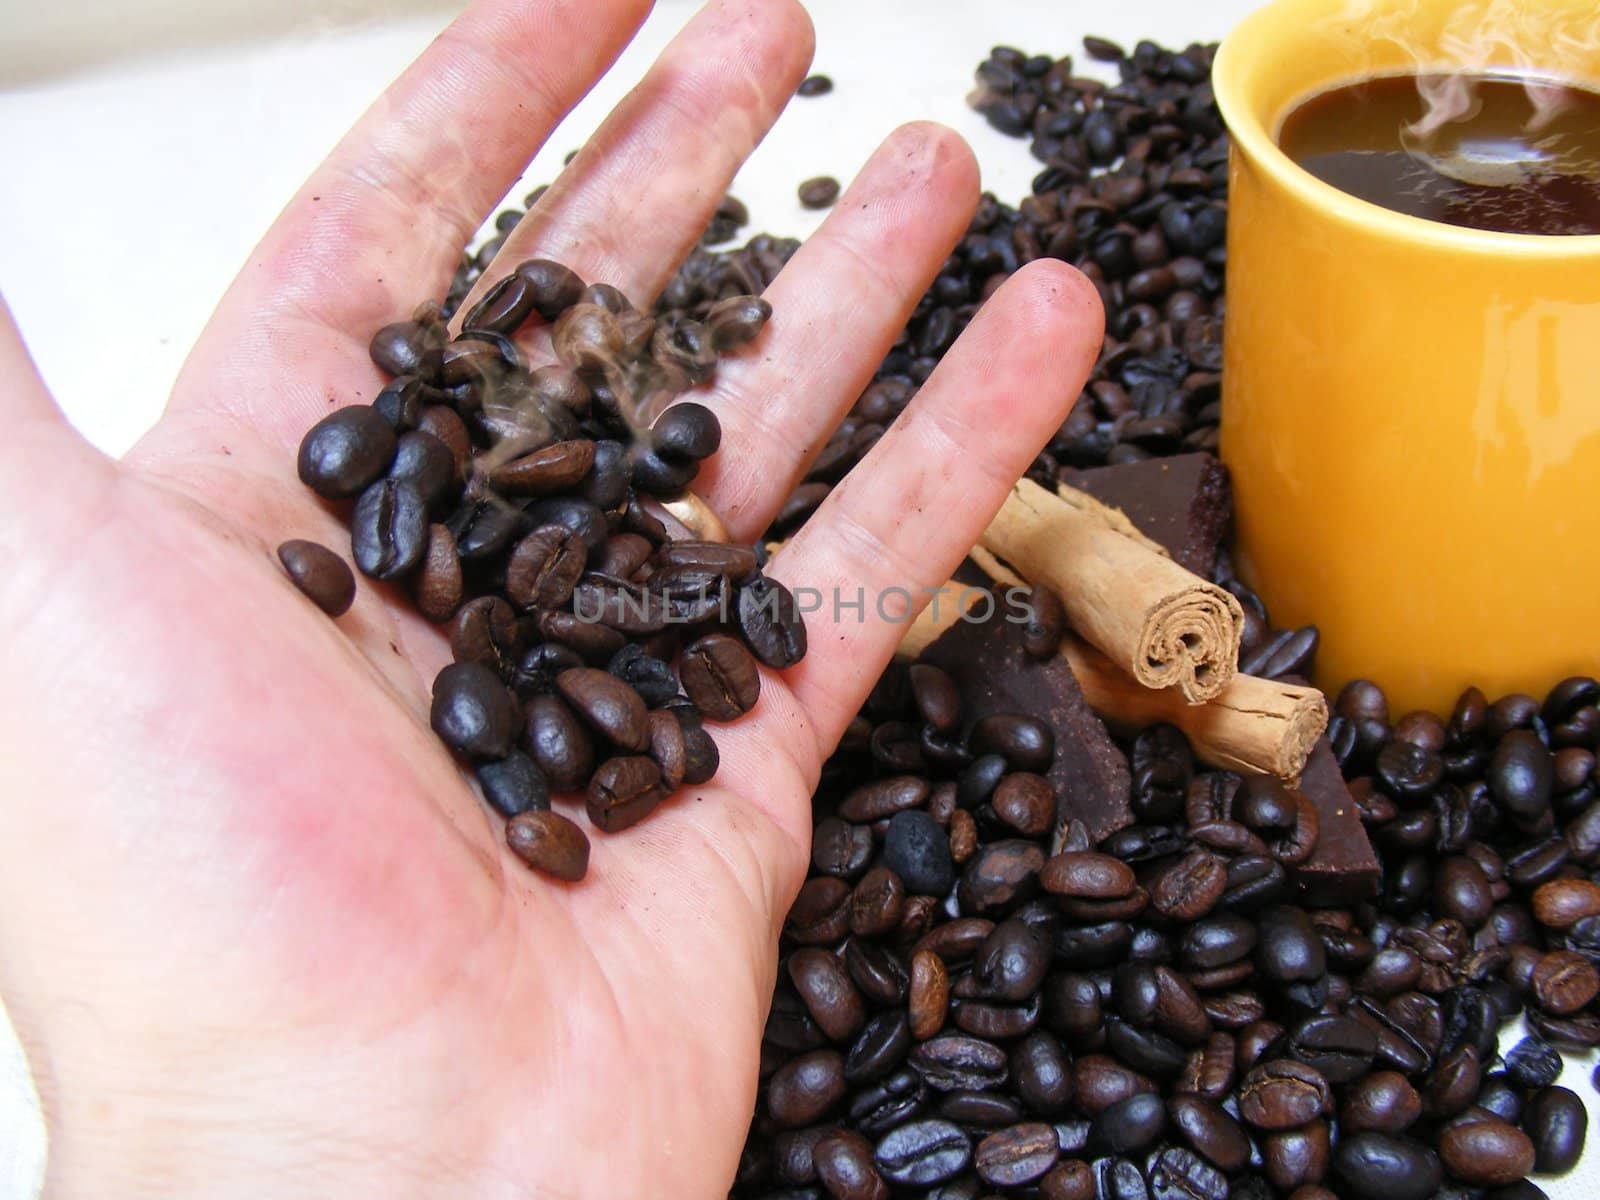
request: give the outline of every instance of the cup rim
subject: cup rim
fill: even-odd
[[[1250,13],[1223,40],[1213,61],[1212,88],[1234,148],[1272,177],[1275,183],[1302,203],[1366,234],[1487,256],[1525,258],[1567,258],[1600,255],[1600,235],[1550,235],[1511,233],[1456,226],[1403,214],[1345,192],[1311,174],[1282,151],[1244,94],[1243,78],[1249,55],[1263,53],[1263,31],[1271,12],[1304,6],[1304,0],[1273,0]]]

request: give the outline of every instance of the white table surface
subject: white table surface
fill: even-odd
[[[459,5],[443,0],[58,0],[47,5],[10,5],[0,43],[0,137],[9,165],[0,195],[0,286],[45,377],[75,425],[106,451],[120,453],[155,421],[182,360],[214,304],[278,209],[377,92],[423,48]],[[819,35],[815,68],[834,77],[831,96],[796,101],[733,185],[752,213],[751,229],[804,237],[821,217],[801,210],[793,193],[798,181],[821,173],[848,179],[884,135],[907,119],[939,119],[966,135],[980,160],[985,187],[1014,205],[1038,169],[1023,142],[999,136],[964,105],[974,68],[993,43],[1009,43],[1030,52],[1078,52],[1085,32],[1132,43],[1148,35],[1169,45],[1220,38],[1254,0],[1133,0],[1097,5],[1055,0],[810,0]],[[695,8],[688,0],[658,0],[658,8],[614,72],[577,108],[511,195],[549,179]],[[19,1048],[0,1019],[0,1200],[31,1198],[43,1171],[44,1141]],[[1565,1181],[1540,1181],[1556,1200],[1574,1200],[1600,1182],[1600,1148]],[[1600,1104],[1587,1079],[1593,1061],[1571,1056],[1567,1080],[1600,1121]]]

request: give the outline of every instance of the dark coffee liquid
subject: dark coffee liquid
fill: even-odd
[[[1545,235],[1600,234],[1600,91],[1541,79],[1466,74],[1380,77],[1332,89],[1305,102],[1287,117],[1278,140],[1285,153],[1309,172],[1345,192],[1394,211],[1447,224],[1492,231]]]

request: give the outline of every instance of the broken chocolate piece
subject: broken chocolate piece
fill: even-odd
[[[992,618],[982,622],[962,620],[949,628],[924,652],[921,660],[939,666],[954,678],[964,702],[964,717],[969,724],[995,713],[1021,713],[1047,722],[1055,736],[1055,760],[1046,775],[1057,794],[1060,820],[1081,819],[1095,842],[1132,823],[1130,774],[1126,758],[1111,738],[1100,718],[1090,709],[1066,660],[1057,655],[1042,662],[1029,657],[1024,648],[1024,625],[1008,621],[1003,599],[997,596]]]
[[[1299,892],[1299,902],[1308,905],[1343,906],[1372,898],[1379,890],[1380,868],[1355,805],[1326,736],[1319,740],[1306,765],[1298,789],[1315,806],[1319,821],[1319,837],[1311,857],[1290,870]]]
[[[1061,473],[1061,483],[1084,491],[1101,502],[1121,510],[1141,532],[1166,548],[1176,562],[1203,579],[1211,579],[1219,548],[1232,525],[1231,485],[1227,468],[1211,453],[1195,453]]]

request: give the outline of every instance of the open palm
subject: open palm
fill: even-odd
[[[0,988],[29,1053],[49,1121],[51,1195],[715,1197],[726,1193],[753,1105],[758,1043],[775,972],[777,929],[806,869],[810,793],[824,758],[892,651],[899,629],[873,612],[811,615],[811,656],[781,679],[769,673],[755,714],[717,732],[723,767],[711,786],[687,789],[642,826],[595,842],[588,880],[571,888],[527,873],[427,725],[428,681],[449,656],[445,640],[390,589],[365,583],[350,614],[330,622],[285,581],[272,549],[291,536],[342,545],[337,518],[294,479],[293,446],[330,407],[370,401],[382,382],[365,353],[369,333],[445,287],[463,245],[566,110],[612,61],[645,14],[644,0],[482,0],[387,92],[300,193],[252,257],[191,357],[162,422],[122,464],[100,458],[63,423],[8,320],[0,320],[0,506],[0,661]],[[755,539],[862,387],[966,226],[976,200],[976,169],[958,137],[935,126],[897,130],[767,294],[777,315],[701,396],[723,419],[724,443],[697,486],[739,540]],[[777,579],[847,595],[942,583],[1079,392],[1101,334],[1093,290],[1061,263],[1034,263],[1000,289],[902,418],[771,566]],[[695,18],[508,242],[502,263],[549,255],[644,302],[657,293],[806,69],[813,36],[793,0],[717,0]]]

